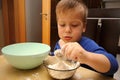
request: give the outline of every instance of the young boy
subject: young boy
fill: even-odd
[[[62,0],[57,4],[56,9],[56,13],[58,28],[58,32],[60,39],[56,44],[55,46],[55,50],[57,49],[61,49],[64,54],[65,57],[71,60],[78,61],[83,65],[80,66],[88,66],[94,70],[98,72],[102,73],[106,75],[112,75],[116,72],[118,68],[118,64],[114,56],[107,52],[101,47],[98,45],[92,40],[86,37],[82,36],[82,33],[85,32],[86,28],[86,20],[88,12],[88,10],[86,6],[85,6],[81,0]]]

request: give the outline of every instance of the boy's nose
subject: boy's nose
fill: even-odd
[[[65,31],[66,32],[71,32],[71,27],[70,26],[66,26]]]

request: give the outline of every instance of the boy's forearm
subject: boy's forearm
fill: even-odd
[[[111,67],[110,62],[107,57],[102,54],[98,54],[89,52],[87,52],[87,61],[84,63],[90,66],[94,69],[99,72],[104,73],[108,72],[110,69],[110,65]]]

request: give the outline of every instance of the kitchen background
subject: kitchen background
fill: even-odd
[[[42,23],[41,16],[40,14],[42,10],[41,11],[42,7],[41,6],[42,0],[25,0],[26,14],[26,28],[27,32],[26,30],[27,33],[26,38],[27,36],[27,41],[41,42],[41,29]],[[4,46],[4,35],[3,37],[4,33],[3,35],[4,31],[3,33],[4,29],[3,31],[4,27],[3,25],[2,10],[2,6],[1,4],[2,0],[0,0],[0,48]],[[102,7],[109,8],[120,8],[120,0],[103,0],[104,4],[104,6]],[[117,75],[120,75],[120,70],[117,70],[119,71],[115,74],[115,78],[118,80],[120,80],[120,76]],[[120,53],[118,56],[117,54],[117,59],[119,63],[120,66]],[[119,38],[119,46],[120,44],[120,36]]]
[[[26,33],[27,41],[30,41],[41,42],[41,25],[42,21],[41,20],[41,14],[40,16],[41,10],[41,0],[25,0],[26,15],[26,31],[27,29]],[[3,30],[4,32],[3,27],[4,29],[3,23],[2,12],[2,8],[1,1],[3,0],[0,0],[0,47],[4,46],[4,41]]]
[[[40,14],[42,12],[41,8],[42,10],[41,6],[42,0],[33,0],[35,1],[31,0],[25,0],[26,15],[26,28],[27,32],[26,30],[27,36],[26,34],[27,40],[28,41],[42,42],[41,41],[41,24],[42,26],[41,22],[42,23],[41,17],[42,18]],[[2,6],[1,4],[2,0],[0,0],[0,47],[4,46],[4,41],[3,30],[4,26],[3,25],[2,10]],[[103,0],[104,3],[105,1],[105,8],[120,8],[120,2],[117,2],[120,0]],[[56,2],[58,1],[60,0],[56,0]],[[115,2],[112,2],[113,1]]]

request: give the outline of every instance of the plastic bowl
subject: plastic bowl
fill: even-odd
[[[1,49],[2,53],[7,60],[8,62],[9,63],[16,68],[21,69],[31,69],[37,67],[42,64],[44,59],[46,58],[44,57],[47,57],[50,51],[50,46],[47,45],[42,43],[28,42],[24,42],[26,43],[19,43],[13,44],[6,46]]]
[[[80,65],[80,63],[79,62],[73,63],[71,63],[67,62],[69,63],[65,62],[65,63],[70,66],[72,67],[67,69],[68,68],[64,69],[66,68],[63,68],[63,64],[61,62],[60,65],[58,59],[54,56],[48,56],[43,62],[43,63],[47,70],[50,76],[56,79],[61,79],[59,80],[64,79],[68,79],[72,77],[76,71],[77,69]],[[54,67],[57,65],[59,67]],[[61,70],[60,68],[61,66]]]

